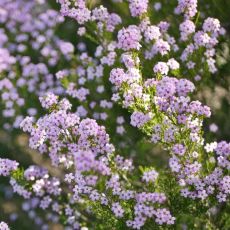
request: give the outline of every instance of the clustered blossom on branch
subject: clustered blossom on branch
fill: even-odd
[[[221,151],[219,155],[215,155],[215,147],[211,152],[217,159],[217,163],[213,162],[216,168],[208,169],[203,169],[201,159],[204,152],[204,141],[202,135],[202,122],[205,117],[210,117],[211,113],[209,108],[203,105],[198,101],[191,101],[188,94],[195,90],[194,84],[188,80],[169,77],[172,74],[178,77],[178,73],[173,70],[179,70],[180,66],[186,67],[187,71],[197,68],[198,63],[194,62],[193,55],[201,51],[204,55],[201,60],[203,64],[208,66],[210,72],[216,72],[214,56],[216,52],[214,48],[218,42],[218,37],[225,32],[218,20],[210,17],[205,20],[200,30],[196,30],[196,24],[192,21],[197,12],[197,1],[178,1],[178,5],[174,12],[184,14],[184,20],[179,27],[182,42],[187,42],[187,46],[184,50],[180,51],[180,41],[176,45],[176,40],[171,36],[167,32],[170,25],[165,22],[161,22],[157,26],[152,25],[148,17],[143,15],[148,11],[145,5],[147,1],[142,4],[137,1],[130,1],[129,8],[132,16],[143,16],[139,25],[131,25],[118,31],[117,36],[117,49],[127,52],[121,54],[121,59],[127,70],[119,67],[111,70],[110,77],[111,83],[115,85],[119,94],[114,94],[112,98],[116,101],[121,101],[123,106],[132,110],[131,120],[131,124],[136,127],[140,128],[149,136],[154,143],[161,142],[171,152],[172,156],[169,161],[169,165],[172,171],[178,173],[177,177],[179,182],[182,187],[181,191],[182,196],[189,197],[193,199],[198,198],[204,199],[212,195],[216,196],[219,202],[225,201],[229,194],[225,188],[223,188],[223,183],[228,189],[229,183],[227,171],[229,165],[228,157],[223,159],[224,163],[219,163],[223,156]],[[142,71],[138,68],[142,67],[143,61],[143,53],[146,60],[151,60],[159,53],[165,61],[165,54],[173,56],[165,62],[159,61],[152,68],[157,77],[144,81]],[[199,80],[199,75],[204,73],[201,67],[201,72],[196,72],[195,80]],[[174,58],[178,52],[182,53],[176,61]],[[208,174],[202,175],[205,170],[211,171]],[[143,48],[142,44],[143,40],[147,43]],[[215,178],[214,182],[210,182],[210,178]],[[146,49],[149,43],[150,50]],[[144,8],[138,7],[140,4]],[[101,34],[101,29],[97,31]],[[226,153],[229,154],[229,148]]]
[[[0,159],[0,176],[9,176],[11,171],[14,170],[16,170],[18,166],[18,163],[15,161],[14,161],[7,159]]]
[[[15,2],[6,0],[0,3],[5,13],[0,13],[0,24],[7,24],[0,32],[0,71],[1,75],[0,86],[3,109],[4,128],[18,127],[29,134],[29,146],[51,160],[52,167],[59,169],[63,175],[59,177],[53,176],[47,169],[33,165],[23,170],[16,161],[0,158],[0,176],[9,177],[13,191],[26,199],[34,200],[36,207],[51,213],[53,221],[61,223],[69,229],[80,229],[86,227],[95,227],[91,220],[98,221],[103,228],[120,229],[126,228],[139,229],[162,225],[166,228],[177,223],[177,217],[181,212],[181,205],[188,206],[195,202],[210,208],[228,202],[230,191],[229,160],[230,144],[224,141],[208,143],[203,139],[203,120],[211,116],[210,108],[199,101],[191,99],[191,95],[196,91],[196,82],[217,71],[215,63],[216,48],[219,37],[225,33],[218,20],[210,17],[197,26],[197,0],[179,0],[174,13],[182,15],[175,31],[171,30],[172,22],[162,21],[153,24],[151,17],[152,9],[148,0],[142,1],[138,0],[114,1],[114,13],[102,5],[91,3],[85,0],[59,0],[61,17],[55,10],[44,9],[45,4],[41,4],[38,11],[34,1]],[[122,150],[128,147],[131,154],[134,143],[126,133],[131,126],[140,130],[152,144],[160,144],[169,154],[168,162],[170,179],[165,169],[155,170],[154,161],[148,162],[151,166],[145,167],[122,155]],[[78,37],[89,39],[95,47],[94,53],[89,51],[86,43],[78,43],[76,55],[74,45],[58,38],[54,33],[57,25],[64,20],[62,16],[74,19],[78,24]],[[120,7],[126,7],[130,14],[129,25],[122,14],[118,14]],[[119,106],[130,112],[130,127],[128,123]],[[16,19],[11,11],[15,11],[21,16]],[[174,208],[172,195],[178,203]],[[42,110],[47,111],[44,116],[39,115]],[[119,141],[112,144],[111,139],[116,140],[117,135]],[[32,103],[34,98],[41,103]]]
[[[21,128],[28,131],[31,135],[30,140],[30,147],[36,149],[43,154],[48,153],[53,165],[57,167],[63,165],[67,171],[62,182],[57,178],[50,177],[47,170],[35,166],[31,166],[23,172],[23,179],[29,183],[27,187],[32,187],[32,192],[20,185],[14,177],[15,165],[14,161],[2,159],[2,168],[9,167],[7,175],[11,172],[12,177],[10,182],[14,191],[25,198],[30,198],[33,196],[40,198],[40,208],[45,209],[51,207],[53,211],[61,215],[68,206],[71,207],[69,212],[64,213],[67,217],[67,223],[74,226],[79,225],[77,217],[73,212],[76,203],[82,203],[85,199],[93,202],[97,202],[103,206],[111,208],[111,212],[118,218],[124,218],[125,214],[131,211],[134,215],[134,219],[127,219],[126,224],[130,227],[137,229],[144,225],[148,218],[153,218],[159,224],[173,224],[175,219],[166,208],[160,208],[160,204],[167,203],[167,199],[164,193],[143,191],[137,191],[132,189],[131,181],[124,181],[124,174],[128,179],[128,174],[133,172],[134,168],[131,160],[125,159],[118,155],[114,155],[114,147],[109,141],[109,137],[103,126],[99,126],[94,120],[86,118],[82,120],[75,114],[68,111],[72,105],[64,98],[59,102],[50,103],[50,107],[47,106],[47,95],[40,99],[43,106],[48,109],[55,105],[55,109],[49,114],[41,118],[35,123],[30,117],[25,118],[21,124]],[[144,172],[143,178],[147,183],[151,180],[154,184],[158,174],[155,170]],[[60,197],[63,196],[68,196],[68,203],[62,204],[57,204],[55,197]],[[59,186],[65,182],[69,192],[65,195],[65,190]],[[133,201],[127,206],[122,203],[131,200]],[[100,183],[100,189],[96,188]]]
[[[110,79],[115,84],[121,96],[121,100],[125,108],[130,108],[133,112],[131,116],[131,125],[139,128],[148,135],[153,143],[162,143],[166,149],[170,151],[171,157],[169,160],[169,165],[172,171],[178,179],[178,181],[182,188],[181,191],[182,196],[189,197],[193,199],[198,198],[205,199],[210,195],[216,196],[219,202],[225,201],[229,195],[228,189],[230,184],[228,173],[229,165],[230,144],[225,142],[221,142],[208,152],[212,152],[217,160],[215,168],[210,171],[210,174],[203,175],[207,169],[202,168],[202,154],[205,154],[204,144],[204,140],[202,136],[202,122],[204,118],[211,116],[210,108],[202,105],[199,101],[191,101],[188,94],[192,92],[195,88],[193,83],[185,79],[180,79],[164,76],[157,81],[155,78],[142,81],[140,72],[138,78],[134,77],[132,82],[129,82],[129,70],[119,69],[119,75],[117,69],[112,69]],[[139,71],[137,67],[135,73]],[[117,83],[122,82],[122,84]]]

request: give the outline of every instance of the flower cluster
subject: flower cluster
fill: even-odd
[[[129,4],[129,8],[132,16],[135,17],[140,16],[145,13],[147,12],[148,5],[149,1],[147,0],[128,0]]]
[[[124,107],[130,108],[133,112],[131,116],[131,125],[139,128],[148,135],[153,143],[162,143],[170,152],[171,156],[169,160],[169,166],[177,178],[178,182],[181,187],[181,196],[188,197],[194,199],[205,199],[210,196],[213,196],[220,202],[226,201],[229,194],[228,185],[229,187],[229,177],[225,170],[229,169],[229,144],[225,142],[221,142],[213,147],[209,152],[214,152],[216,147],[217,159],[217,163],[213,169],[208,174],[202,175],[205,166],[201,162],[200,149],[204,147],[204,140],[202,136],[202,122],[205,117],[210,117],[211,113],[209,107],[203,105],[198,101],[190,101],[189,94],[195,90],[194,84],[188,80],[184,79],[177,79],[172,77],[164,76],[166,73],[155,72],[159,79],[148,79],[143,84],[140,78],[134,78],[131,83],[122,75],[127,75],[128,69],[126,73],[121,67],[115,83],[111,77],[110,78],[115,85],[122,96],[122,102]],[[150,116],[148,111],[155,111]],[[145,173],[145,178],[151,176]],[[111,76],[115,75],[112,69]],[[116,82],[121,82],[121,84],[116,84]],[[130,102],[127,104],[127,99]],[[137,72],[141,70],[136,69]],[[137,88],[139,93],[137,94]],[[127,90],[129,93],[127,96]]]
[[[17,169],[18,165],[19,164],[15,161],[14,161],[7,159],[2,159],[1,157],[0,162],[0,176],[9,176],[11,172],[12,171]]]
[[[141,38],[141,35],[138,27],[133,25],[132,25],[127,28],[124,28],[118,32],[118,47],[126,51],[133,49],[139,50],[141,46],[139,42],[140,42]]]
[[[179,0],[173,14],[182,14],[174,23],[171,18],[155,22],[152,12],[161,10],[163,3],[157,2],[152,6],[150,0],[113,0],[111,6],[103,1],[71,0],[58,0],[61,15],[56,11],[48,8],[48,4],[43,1],[25,1],[1,0],[0,5],[0,61],[0,87],[1,105],[3,118],[0,123],[8,131],[18,127],[29,135],[29,147],[49,161],[49,168],[32,165],[23,170],[16,161],[0,157],[0,176],[9,177],[12,190],[26,200],[22,209],[29,212],[29,216],[35,218],[37,209],[43,210],[46,215],[37,221],[44,230],[49,228],[46,222],[60,223],[68,229],[83,229],[87,228],[110,229],[168,229],[181,227],[191,216],[191,209],[200,218],[201,222],[211,226],[212,221],[208,220],[211,208],[218,208],[229,201],[230,189],[230,143],[224,141],[208,143],[204,137],[203,121],[211,116],[210,108],[194,98],[202,79],[217,71],[215,56],[219,38],[226,33],[218,19],[209,17],[200,19],[197,8],[198,0]],[[80,42],[76,44],[60,39],[56,32],[57,26],[64,21],[64,17],[69,17],[77,22],[76,36]],[[151,148],[156,144],[164,150],[166,166],[155,164],[157,156]],[[0,229],[8,229],[8,225],[0,221]],[[196,229],[195,220],[193,225],[185,225],[185,228]],[[72,25],[62,27],[64,33]],[[54,168],[59,173],[52,173]],[[11,132],[13,139],[15,134]]]
[[[83,25],[89,22],[97,22],[97,25],[100,29],[105,25],[107,31],[109,32],[113,32],[116,26],[120,24],[122,22],[121,18],[118,14],[114,13],[109,13],[107,9],[103,6],[102,5],[91,10],[87,7],[87,4],[85,0],[77,1],[73,3],[69,0],[58,0],[58,1],[61,5],[61,9],[60,11],[63,16],[67,16],[72,18],[76,20],[80,25]],[[84,27],[80,27],[78,33],[81,35],[85,34],[85,29]]]
[[[190,18],[195,16],[197,12],[197,0],[178,0],[178,5],[176,9],[176,12],[180,13],[184,13],[185,17],[186,18]]]
[[[47,170],[36,166],[31,166],[23,172],[24,187],[18,183],[16,163],[14,161],[12,167],[10,167],[12,177],[10,183],[14,191],[25,198],[40,197],[39,206],[43,210],[52,207],[52,211],[60,214],[64,212],[67,217],[68,224],[81,225],[78,218],[74,214],[74,208],[73,203],[82,203],[83,198],[97,203],[108,208],[111,207],[111,214],[118,218],[124,218],[125,214],[131,211],[134,215],[134,219],[126,219],[126,225],[134,229],[138,229],[144,225],[148,218],[154,218],[157,224],[173,224],[175,219],[170,213],[168,209],[159,207],[160,204],[166,203],[167,199],[163,193],[142,191],[141,187],[136,190],[132,189],[131,180],[126,185],[123,176],[133,172],[134,168],[131,160],[125,159],[118,155],[115,158],[114,147],[110,144],[108,134],[106,134],[104,127],[100,126],[93,120],[88,118],[81,120],[76,114],[69,112],[66,108],[62,106],[63,101],[49,104],[55,109],[49,114],[39,119],[34,125],[31,118],[26,118],[21,124],[21,128],[30,132],[30,147],[35,148],[42,153],[48,152],[54,166],[63,165],[67,171],[62,182],[58,178],[50,177]],[[64,196],[65,191],[59,185],[64,182],[68,188],[68,202],[58,204],[53,197]],[[154,169],[143,174],[143,180],[154,183],[158,175]],[[47,95],[40,99],[42,104],[47,108]],[[121,204],[129,200],[133,200],[128,207]],[[97,189],[99,184],[102,189]],[[48,96],[54,98],[53,94]],[[103,177],[104,182],[100,183]],[[2,174],[6,176],[9,174]],[[30,191],[27,189],[31,187]],[[6,164],[5,160],[2,161]]]
[[[8,225],[4,222],[0,222],[0,229],[3,230],[9,230],[10,229]]]

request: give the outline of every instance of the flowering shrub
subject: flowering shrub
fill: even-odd
[[[154,13],[163,8],[160,2],[154,4],[149,0],[113,0],[110,7],[106,2],[79,0],[57,0],[60,12],[48,8],[48,4],[43,1],[17,1],[1,0],[0,5],[0,50],[0,86],[2,114],[1,127],[12,136],[23,132],[28,134],[30,148],[49,162],[49,167],[32,164],[26,167],[18,161],[0,157],[0,176],[7,177],[14,192],[26,200],[22,208],[32,216],[40,216],[34,220],[40,229],[50,229],[50,223],[59,223],[66,229],[226,229],[230,227],[228,220],[228,204],[230,192],[230,145],[227,141],[211,142],[205,139],[204,119],[211,117],[211,109],[196,98],[200,87],[218,71],[216,61],[218,45],[226,34],[218,19],[210,17],[200,17],[197,0],[179,0],[172,5],[170,14],[178,19],[154,20]],[[70,18],[77,30],[73,32],[82,41],[76,46],[60,38],[56,30],[65,30],[60,25]],[[157,145],[163,153],[148,156],[150,150]],[[165,153],[164,163],[159,166],[156,161]],[[0,221],[0,229],[10,229],[6,223]],[[220,221],[213,221],[215,216],[220,216]],[[56,176],[51,169],[57,170]]]

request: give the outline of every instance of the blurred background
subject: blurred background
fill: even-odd
[[[222,39],[218,47],[217,58],[218,72],[214,74],[198,84],[198,89],[194,95],[194,99],[198,99],[212,108],[212,117],[205,121],[204,127],[205,131],[204,134],[207,142],[223,140],[230,141],[230,49],[230,0],[199,0],[199,7],[201,18],[210,16],[218,18],[223,26],[226,30],[226,34]],[[10,223],[11,230],[28,230],[32,229],[37,230],[42,229],[41,226],[47,225],[49,229],[58,230],[63,228],[57,224],[50,224],[50,219],[56,218],[47,214],[46,216],[36,208],[36,201],[31,201],[25,202],[18,196],[13,194],[11,189],[8,185],[8,180],[0,178],[0,220]],[[151,165],[153,161],[157,168],[167,166],[167,154],[158,146],[150,144],[137,130],[126,124],[127,137],[113,135],[115,131],[109,131],[113,143],[120,152],[121,150],[123,155],[134,157],[134,163],[141,165]],[[32,164],[37,164],[48,168],[52,175],[60,175],[61,171],[52,168],[48,159],[32,150],[28,147],[28,136],[18,129],[14,129],[9,132],[3,128],[4,118],[0,118],[0,156],[17,160],[24,168]],[[167,0],[160,0],[162,7],[158,12],[155,8],[158,1],[151,1],[150,6],[154,12],[152,21],[157,23],[163,19],[169,21],[174,25],[178,27],[178,23],[176,18],[173,14],[177,1]],[[76,23],[72,19],[67,19],[59,24],[55,30],[55,34],[60,38],[71,43],[76,47],[82,40],[77,35]],[[59,11],[59,7],[55,0],[50,0],[43,4],[43,0],[29,0],[34,1],[38,4],[41,11],[45,11],[47,7]],[[118,105],[109,116],[118,116],[115,114],[122,114],[125,118],[129,122],[129,115],[127,111],[120,109]],[[99,1],[110,9],[121,10],[115,3],[109,0]],[[89,53],[94,51],[95,45],[88,41]],[[39,107],[39,103],[31,98],[32,107]],[[50,71],[54,74],[59,70],[57,66]],[[39,57],[35,57],[34,62],[39,61]],[[23,0],[14,0],[19,2],[23,5]],[[128,16],[126,20],[127,25],[130,19]],[[0,28],[6,26],[0,23]],[[74,107],[78,105],[75,101]],[[0,6],[0,10],[5,6]],[[178,36],[175,32],[174,36]],[[33,54],[27,54],[32,56]]]

